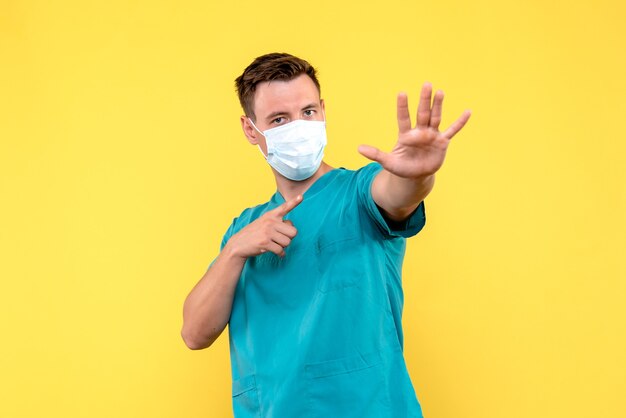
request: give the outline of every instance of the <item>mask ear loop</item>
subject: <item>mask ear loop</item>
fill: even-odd
[[[262,132],[258,129],[252,120],[248,117],[248,120],[257,132],[265,137]],[[260,147],[260,146],[257,142],[257,147],[260,152],[263,156],[265,160],[267,160],[267,156],[265,155]]]
[[[249,117],[247,118],[249,122],[257,132],[259,132],[262,136],[263,134],[256,126],[252,120]]]

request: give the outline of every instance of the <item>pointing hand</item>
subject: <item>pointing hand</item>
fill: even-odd
[[[303,198],[300,194],[294,198],[284,203],[278,207],[264,214],[231,237],[227,244],[234,250],[237,255],[244,259],[262,254],[269,251],[281,257],[285,256],[285,249],[298,232],[291,222],[283,218],[302,202]]]

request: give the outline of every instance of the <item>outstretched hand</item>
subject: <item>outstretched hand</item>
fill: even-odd
[[[357,150],[367,158],[380,163],[384,169],[399,177],[415,179],[434,174],[443,164],[448,146],[453,136],[461,130],[472,114],[466,110],[454,123],[443,132],[438,131],[441,120],[444,93],[440,90],[436,92],[431,107],[432,85],[427,82],[422,86],[415,127],[411,128],[411,121],[408,109],[408,98],[406,93],[399,93],[397,99],[398,141],[389,154],[369,145],[361,145]]]

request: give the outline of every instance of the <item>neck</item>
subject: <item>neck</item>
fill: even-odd
[[[302,181],[295,181],[285,178],[273,169],[274,174],[278,191],[287,202],[299,195],[303,195],[315,181],[334,168],[323,162],[322,163],[314,175],[307,179]]]

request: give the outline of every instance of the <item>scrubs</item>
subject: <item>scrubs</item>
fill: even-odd
[[[236,288],[229,325],[234,416],[238,418],[261,417],[281,418],[288,417],[359,417],[422,417],[422,413],[407,371],[403,355],[401,268],[405,250],[405,238],[417,234],[423,227],[425,218],[423,202],[403,225],[390,228],[370,195],[372,181],[382,167],[377,163],[372,163],[358,170],[334,169],[318,179],[306,192],[302,203],[286,216],[299,231],[287,249],[284,259],[269,252],[247,260]],[[222,242],[222,248],[231,236],[266,212],[285,202],[277,191],[267,203],[246,210],[233,221]]]

